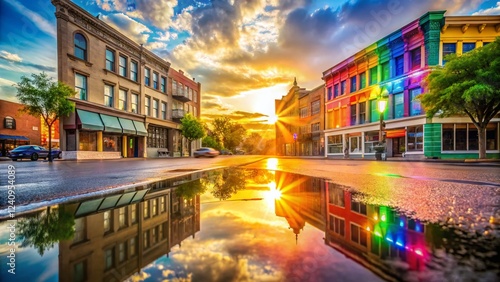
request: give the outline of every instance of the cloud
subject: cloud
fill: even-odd
[[[0,77],[0,95],[2,100],[5,100],[13,102],[18,102],[16,97],[17,93],[17,89],[13,86],[17,83],[16,82],[6,79]]]
[[[133,19],[127,15],[122,13],[113,13],[115,14],[99,15],[102,20],[121,32],[126,36],[133,40],[139,44],[143,44],[147,42],[149,38],[152,31],[149,27]]]
[[[0,64],[0,68],[2,68],[8,70],[21,72],[25,73],[36,72],[44,71],[46,72],[55,73],[56,71],[56,67],[32,63],[29,62],[15,61],[5,58],[2,56],[0,56],[0,62],[5,61],[8,63],[6,64]]]
[[[156,27],[163,29],[169,28],[172,24],[172,18],[174,15],[174,9],[178,4],[178,0],[157,0],[153,1],[145,0],[134,0],[135,8],[129,7],[126,0],[97,0],[96,3],[100,8],[106,11],[119,12],[127,14],[130,18],[137,18],[145,21]]]
[[[3,50],[1,51],[0,52],[0,58],[10,61],[17,62],[21,62],[22,60],[22,59],[19,55],[10,53],[4,50]]]
[[[57,37],[56,29],[54,24],[47,20],[39,14],[27,8],[17,1],[15,0],[4,0],[8,3],[14,8],[22,15],[24,16],[23,19],[26,19],[32,22],[38,29],[55,38]],[[39,12],[42,12],[46,14],[53,16],[53,12],[48,13],[48,8],[46,4],[51,5],[47,2],[43,5],[37,6]],[[25,33],[29,32],[29,26],[25,25],[20,28],[19,32],[25,32]]]
[[[474,13],[473,15],[496,15],[500,14],[500,2],[498,2],[497,1],[496,6],[490,8],[484,9],[482,9]]]

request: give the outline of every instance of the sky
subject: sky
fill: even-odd
[[[174,69],[184,71],[186,76],[196,78],[202,85],[202,115],[209,119],[215,116],[226,115],[247,125],[251,130],[266,131],[267,118],[274,115],[274,100],[286,95],[296,77],[299,86],[310,90],[322,84],[322,72],[364,48],[431,10],[446,10],[446,15],[477,15],[500,14],[500,0],[329,0],[201,0],[73,0],[78,5],[129,37],[168,61]],[[18,82],[21,76],[44,71],[53,77],[57,78],[56,20],[54,15],[55,9],[49,0],[1,0],[0,5],[0,98],[15,101],[16,90],[12,85]]]

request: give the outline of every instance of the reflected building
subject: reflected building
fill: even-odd
[[[177,187],[170,185],[178,183],[186,183],[188,179],[175,179],[148,184],[137,190],[79,203],[63,205],[65,209],[75,213],[75,233],[72,240],[63,241],[59,242],[59,257],[60,281],[121,281],[139,272],[146,266],[162,256],[168,255],[172,247],[180,243],[200,230],[200,196],[197,195],[191,199],[186,199],[176,193]]]
[[[297,238],[301,231],[305,227],[306,222],[320,230],[325,231],[326,213],[326,195],[324,185],[324,180],[318,178],[314,178],[301,175],[275,171],[275,181],[277,184],[277,189],[281,191],[281,197],[275,201],[275,214],[286,219]]]
[[[417,220],[410,219],[400,215],[391,208],[383,206],[367,205],[359,201],[358,195],[350,192],[343,186],[328,182],[327,186],[328,200],[328,218],[325,239],[325,243],[351,258],[385,279],[392,280],[402,279],[412,271],[420,271],[424,270],[427,253],[425,242],[425,226]]]

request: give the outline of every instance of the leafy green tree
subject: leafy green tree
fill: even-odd
[[[446,117],[456,115],[467,115],[478,130],[479,152],[479,158],[486,158],[486,129],[489,122],[500,110],[500,37],[493,42],[483,47],[466,53],[460,56],[450,55],[445,58],[447,62],[445,66],[434,69],[426,79],[426,85],[429,92],[419,96],[428,118],[431,118],[437,114],[441,117]]]
[[[61,82],[53,82],[51,78],[45,73],[43,72],[39,74],[32,74],[31,78],[24,76],[21,77],[21,81],[16,85],[17,91],[17,97],[24,107],[20,110],[36,117],[42,117],[48,128],[49,140],[49,154],[48,158],[51,163],[52,159],[52,138],[51,133],[52,125],[61,117],[70,116],[68,115],[74,111],[74,104],[66,98],[75,97],[76,91],[67,85]]]
[[[206,134],[204,128],[203,123],[198,119],[194,116],[188,113],[188,114],[184,116],[181,120],[181,125],[180,127],[181,133],[189,142],[189,151],[191,154],[191,145],[192,141],[203,138]]]
[[[229,117],[218,117],[213,120],[212,125],[213,129],[212,134],[213,138],[222,146],[220,147],[233,151],[239,146],[243,139],[246,134],[245,128],[241,125],[232,121]]]
[[[221,150],[222,148],[222,146],[218,143],[217,142],[212,136],[208,135],[202,139],[202,146],[205,147],[210,147],[214,148],[218,150]]]
[[[176,191],[177,195],[186,199],[193,199],[196,195],[205,193],[205,192],[207,188],[201,183],[200,179],[197,179],[197,180],[180,184],[177,188]]]
[[[48,250],[52,248],[55,244],[62,240],[68,240],[74,237],[74,225],[75,223],[73,214],[67,211],[63,207],[55,209],[51,209],[48,206],[45,211],[38,213],[34,216],[29,217],[25,217],[19,221],[19,232],[23,238],[22,246],[32,246],[37,249],[38,253],[42,255]]]
[[[242,149],[248,154],[261,154],[262,151],[263,139],[261,135],[255,132],[252,132],[242,143]]]

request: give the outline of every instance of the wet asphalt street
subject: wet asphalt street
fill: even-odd
[[[147,182],[174,177],[196,170],[218,168],[230,166],[242,166],[247,168],[270,169],[326,178],[351,190],[360,192],[360,196],[366,203],[390,206],[424,220],[455,221],[463,221],[465,225],[479,226],[483,222],[497,221],[500,217],[500,163],[421,162],[349,160],[282,158],[273,161],[267,156],[248,156],[221,156],[211,159],[178,158],[162,159],[131,159],[92,161],[71,161],[57,160],[52,163],[24,161],[17,162],[7,161],[0,162],[0,218],[7,216],[8,197],[7,190],[9,170],[15,172],[15,205],[18,212],[26,209],[55,203],[61,199],[98,191],[104,192],[119,189],[125,189],[127,185]]]

